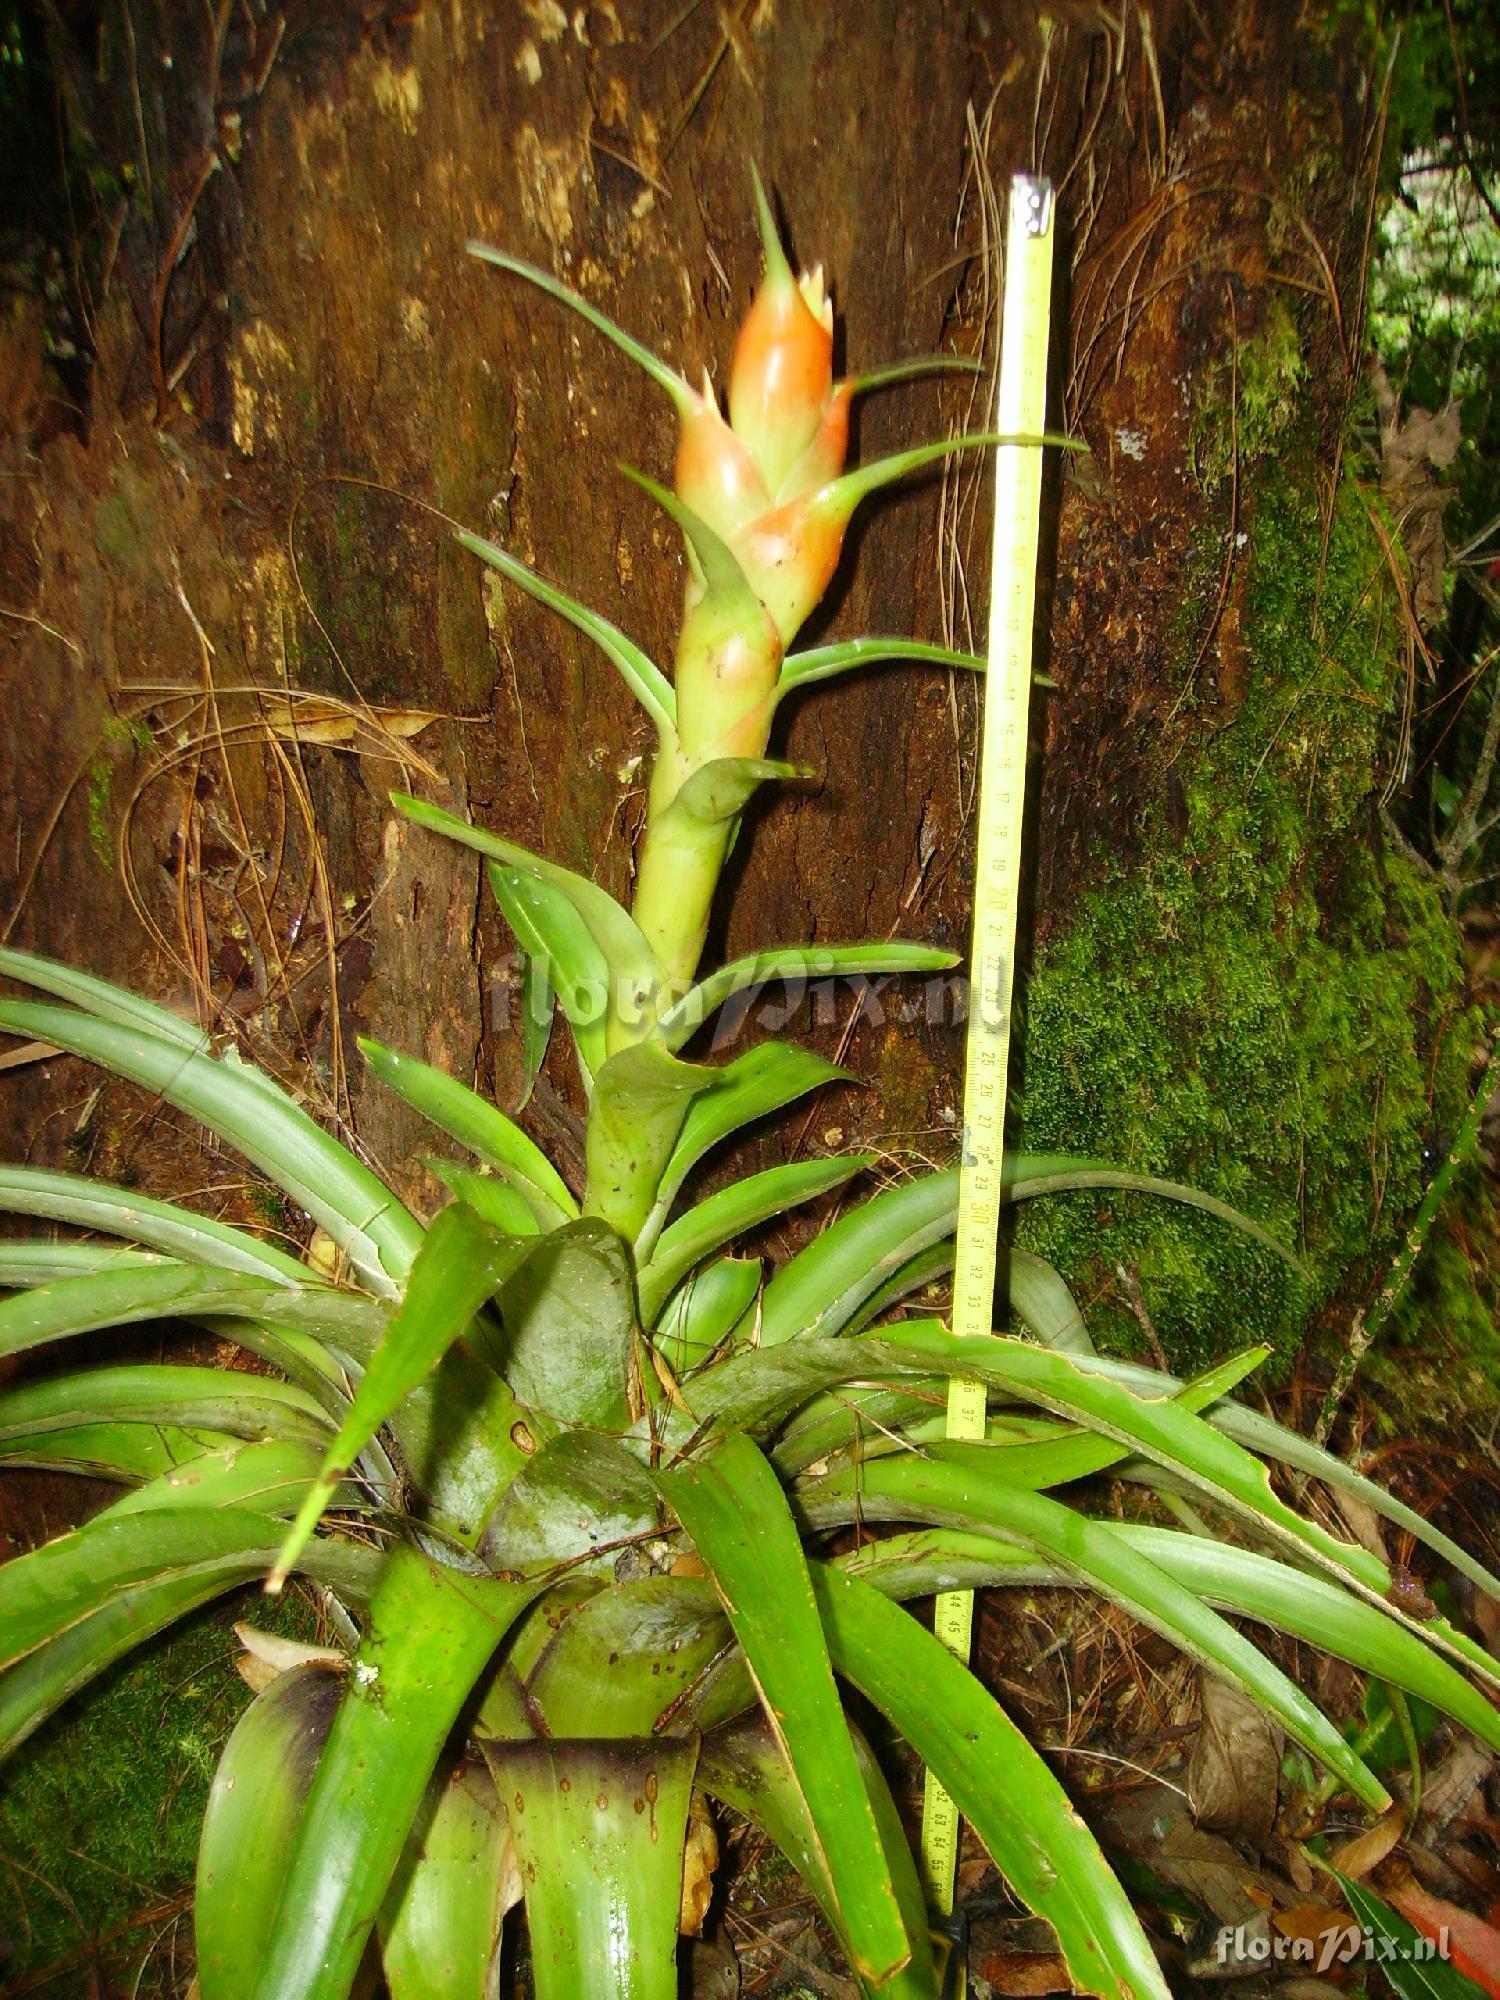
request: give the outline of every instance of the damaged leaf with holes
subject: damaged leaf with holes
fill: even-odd
[[[588,1110],[584,1172],[575,1183],[493,1102],[400,1049],[364,1045],[374,1075],[428,1120],[447,1205],[421,1216],[262,1073],[162,1009],[68,967],[7,950],[0,1027],[129,1077],[239,1151],[336,1251],[315,1260],[134,1190],[25,1166],[0,1173],[0,1205],[42,1227],[0,1242],[0,1459],[115,1481],[121,1496],[84,1526],[0,1567],[0,1746],[11,1751],[83,1686],[154,1634],[246,1583],[309,1577],[343,1610],[344,1650],[255,1643],[255,1697],[225,1747],[206,1803],[194,1916],[201,2000],[343,2000],[381,1976],[393,2000],[488,2000],[508,1930],[525,1923],[539,2000],[671,2000],[682,1933],[701,1925],[712,1888],[715,1801],[759,1825],[803,1876],[863,1993],[936,2000],[939,1979],[924,1892],[885,1770],[856,1719],[871,1710],[938,1775],[1020,1901],[1051,1925],[1076,1991],[1131,2000],[1169,1990],[1133,1904],[1036,1745],[905,1605],[941,1589],[1027,1580],[1090,1590],[1155,1630],[1256,1708],[1371,1812],[1391,1803],[1383,1782],[1243,1628],[1247,1622],[1305,1639],[1437,1707],[1496,1749],[1498,1665],[1452,1624],[1404,1607],[1383,1564],[1277,1496],[1267,1459],[1348,1490],[1429,1542],[1481,1591],[1500,1589],[1473,1561],[1352,1472],[1230,1399],[1263,1348],[1181,1381],[1101,1358],[1059,1272],[1034,1253],[1011,1258],[1007,1329],[959,1342],[941,1319],[901,1314],[951,1264],[957,1170],[876,1180],[871,1156],[831,1154],[726,1178],[722,1158],[752,1124],[851,1079],[795,1042],[768,1041],[712,1064],[691,1054],[694,1031],[741,991],[806,971],[811,954],[779,944],[706,972],[700,962],[725,862],[755,792],[804,775],[768,753],[782,694],[871,661],[981,661],[885,636],[797,649],[857,505],[891,481],[993,437],[963,437],[846,468],[850,404],[857,394],[951,363],[940,356],[834,379],[831,305],[820,273],[793,275],[757,184],[767,272],[738,336],[724,411],[549,274],[479,245],[476,254],[586,319],[636,360],[674,405],[681,432],[672,488],[635,474],[685,540],[690,580],[669,666],[501,546],[464,534],[475,558],[585,632],[638,699],[657,736],[632,901],[418,796],[393,802],[415,825],[473,848],[528,965],[528,991],[568,1022]],[[1119,1188],[1196,1210],[1204,1225],[1286,1253],[1219,1199],[1051,1153],[1008,1160],[1011,1202]],[[255,1373],[143,1359],[132,1327],[201,1327],[256,1357]],[[1101,1473],[1191,1500],[1192,1531],[1127,1525],[1090,1486]],[[950,969],[951,953],[899,939],[837,948],[838,971],[888,976]],[[840,1213],[771,1273],[755,1250],[764,1223],[837,1194]],[[943,1397],[955,1374],[984,1383],[990,1412],[982,1441],[946,1441]],[[882,1530],[850,1550],[853,1522]]]

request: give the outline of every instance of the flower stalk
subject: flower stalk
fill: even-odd
[[[626,468],[674,521],[684,535],[690,567],[670,682],[631,640],[494,545],[466,535],[463,541],[509,579],[592,635],[629,683],[656,727],[632,906],[616,914],[630,939],[628,979],[608,947],[609,991],[601,1032],[607,1063],[661,1038],[662,1024],[689,992],[704,950],[715,896],[741,813],[759,783],[807,774],[766,758],[778,701],[799,676],[786,651],[832,581],[853,510],[869,493],[955,451],[992,440],[989,436],[939,441],[846,473],[850,411],[855,394],[915,376],[974,365],[949,355],[912,358],[834,381],[832,305],[821,267],[794,276],[758,174],[753,177],[765,272],[734,345],[725,412],[706,373],[701,391],[552,275],[477,242],[469,249],[568,305],[614,342],[670,397],[679,419],[673,492]],[[585,1209],[633,1238],[676,1139],[691,1096],[712,1078],[679,1064],[650,1074],[649,1087],[679,1107],[670,1118],[652,1120],[653,1142],[614,1143],[620,1070],[604,1098],[593,1090]],[[859,663],[859,648],[834,649],[815,677]],[[648,1083],[636,1064],[627,1098]]]

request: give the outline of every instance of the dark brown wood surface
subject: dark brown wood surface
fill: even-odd
[[[196,5],[51,10],[62,111],[101,165],[41,283],[16,295],[0,325],[1,853],[12,939],[177,1000],[236,1030],[413,1187],[421,1128],[360,1076],[347,1034],[364,1029],[508,1095],[514,1044],[485,1025],[506,942],[480,894],[473,859],[405,826],[384,802],[401,769],[366,733],[357,748],[267,741],[247,685],[445,716],[415,739],[432,795],[625,890],[648,730],[605,662],[569,628],[510,591],[498,596],[449,538],[444,516],[485,530],[666,656],[682,580],[675,538],[616,461],[666,475],[674,433],[666,403],[612,348],[547,298],[463,254],[473,234],[553,268],[672,361],[723,380],[734,326],[759,270],[747,163],[760,162],[799,261],[825,264],[850,365],[944,345],[987,348],[983,180],[1037,167],[1059,183],[1064,233],[1056,408],[1096,452],[1053,493],[1050,670],[1058,689],[1038,708],[1037,922],[1051,925],[1165,780],[1184,665],[1179,613],[1204,532],[1223,534],[1229,496],[1206,501],[1190,476],[1189,384],[1253,333],[1272,287],[1294,281],[1327,353],[1308,390],[1308,422],[1332,427],[1342,406],[1365,224],[1363,130],[1351,65],[1295,31],[1290,6],[1051,7],[863,0],[677,4],[259,4],[226,11],[217,41]],[[930,670],[882,669],[789,704],[783,747],[818,776],[758,815],[727,885],[718,948],[891,932],[963,941],[976,690]],[[944,632],[944,603],[983,634],[985,498],[963,490],[955,555],[932,479],[876,508],[853,537],[819,632]],[[6,1156],[75,1157],[158,1184],[182,1180],[176,1121],[92,1103],[93,1076],[63,1061],[5,1079]],[[819,1112],[820,1129],[921,1132],[941,1159],[956,1099],[957,1035],[863,1024],[851,1055],[882,1095]],[[922,384],[872,398],[856,428],[863,455],[919,440],[962,414],[963,389]],[[1232,706],[1246,674],[1232,575],[1190,644],[1198,683]],[[143,783],[126,844],[140,903],[172,951],[153,948],[112,848],[122,811]],[[533,1113],[566,1144],[568,1079],[557,1060]],[[218,715],[158,691],[213,679]]]

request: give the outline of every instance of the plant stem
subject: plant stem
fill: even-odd
[[[667,1005],[693,980],[703,949],[714,895],[726,856],[734,818],[707,818],[683,804],[683,787],[705,766],[726,760],[763,758],[774,715],[783,648],[771,618],[744,584],[737,590],[690,589],[675,660],[676,728],[663,731],[652,776],[632,914],[663,966]]]

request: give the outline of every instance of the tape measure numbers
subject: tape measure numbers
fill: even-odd
[[[970,983],[952,1321],[955,1334],[972,1335],[992,1332],[1008,1086],[1039,535],[1042,447],[998,446],[995,456],[995,501]],[[996,427],[1001,434],[1041,435],[1045,425],[1054,233],[1052,188],[1045,180],[1016,175],[1010,191]],[[946,1916],[953,1910],[960,1817],[950,1796],[927,1774],[920,1853],[930,1904]],[[952,1650],[967,1658],[972,1634],[973,1593],[948,1591],[936,1599],[935,1631]],[[949,1390],[947,1435],[975,1440],[984,1436],[985,1392],[980,1384],[954,1380]]]

